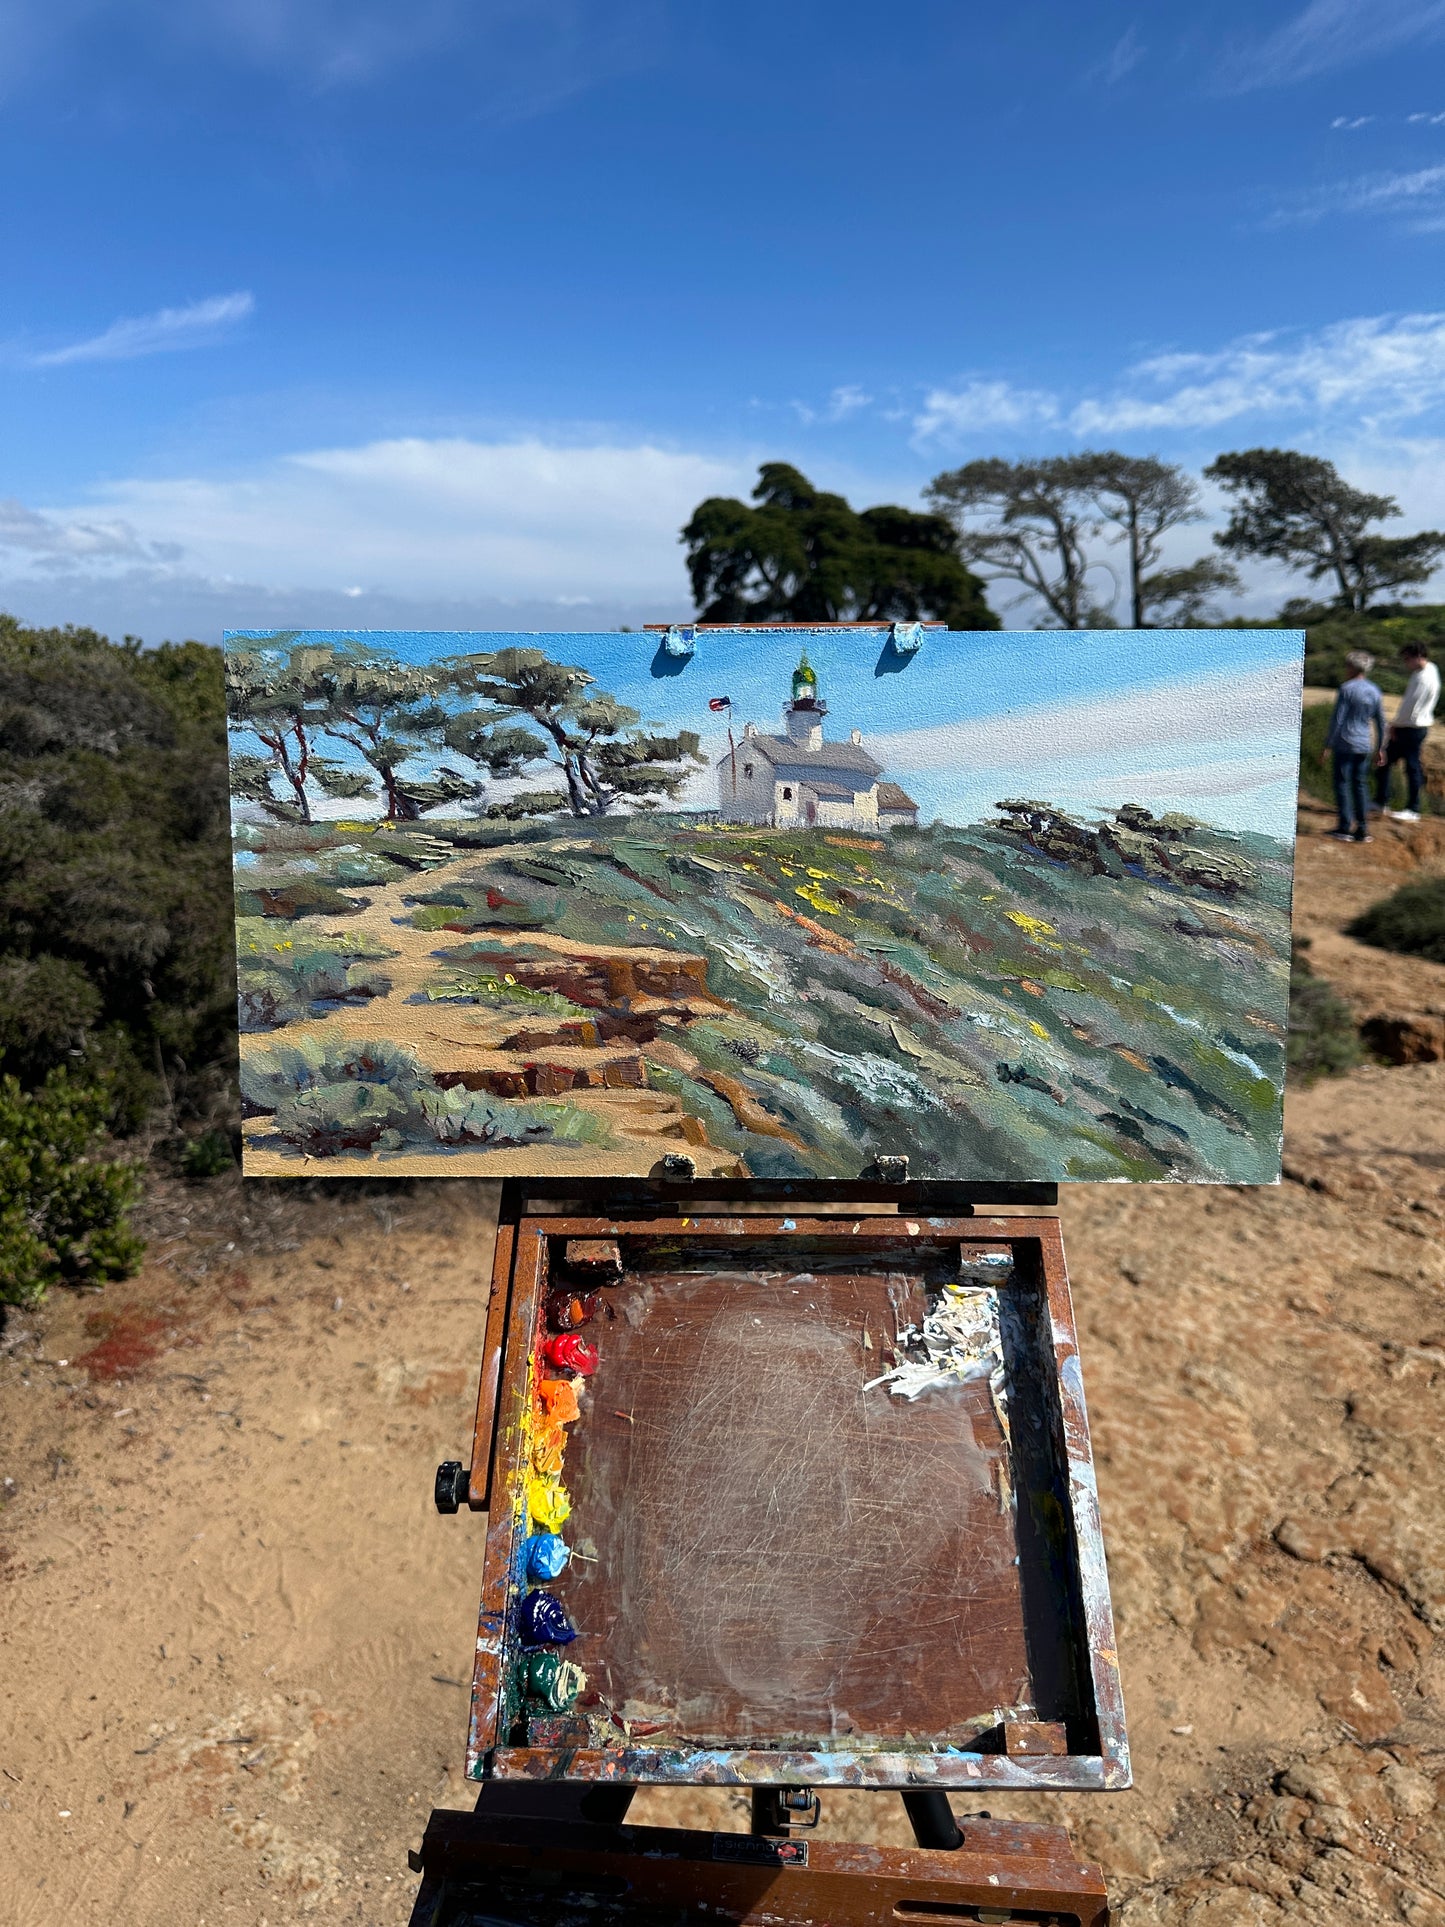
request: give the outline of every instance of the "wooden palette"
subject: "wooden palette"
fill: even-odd
[[[472,1468],[472,1503],[491,1499],[467,1763],[473,1778],[558,1777],[632,1782],[1066,1788],[1127,1786],[1127,1748],[1073,1319],[1056,1219],[744,1216],[632,1219],[522,1217],[500,1240]],[[601,1353],[568,1433],[561,1479],[570,1497],[570,1565],[551,1585],[580,1632],[565,1654],[587,1672],[586,1688],[568,1711],[549,1712],[526,1694],[526,1653],[517,1625],[536,1401],[548,1292],[600,1280],[601,1309],[582,1333]],[[952,1306],[971,1324],[973,1351],[939,1360],[938,1315]]]

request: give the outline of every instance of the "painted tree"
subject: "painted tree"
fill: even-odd
[[[623,798],[641,807],[655,806],[658,798],[676,796],[688,778],[687,764],[703,762],[698,734],[684,731],[670,737],[642,729],[640,713],[595,687],[594,677],[580,666],[557,663],[536,647],[511,647],[493,653],[457,658],[445,665],[453,689],[482,703],[481,727],[492,728],[497,717],[527,717],[546,740],[540,742],[522,725],[512,739],[518,768],[537,760],[560,773],[566,788],[566,805],[577,818],[605,814]],[[452,726],[451,740],[456,741],[462,727],[460,718]],[[528,753],[520,739],[524,735],[538,746]]]
[[[1430,530],[1392,539],[1373,532],[1373,525],[1402,513],[1393,497],[1366,493],[1347,483],[1329,461],[1288,450],[1260,448],[1222,455],[1203,472],[1235,497],[1230,522],[1214,539],[1227,553],[1276,560],[1304,571],[1311,580],[1335,579],[1337,606],[1359,613],[1382,593],[1425,583],[1445,554],[1445,533]]]
[[[426,811],[444,803],[474,800],[483,790],[482,780],[434,762],[431,755],[444,736],[449,716],[439,700],[446,681],[433,667],[409,664],[360,641],[346,640],[339,644],[294,652],[299,677],[320,705],[320,726],[327,735],[352,747],[377,775],[387,821],[417,821]]]
[[[231,794],[257,803],[274,818],[309,823],[313,820],[310,784],[337,798],[362,798],[374,793],[371,779],[316,751],[316,738],[325,728],[326,706],[315,677],[316,664],[292,634],[281,634],[245,647],[227,649],[225,662],[227,710],[231,720],[251,733],[261,745],[262,754],[242,753],[231,758]]]

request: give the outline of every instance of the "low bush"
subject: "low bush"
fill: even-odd
[[[1397,953],[1417,955],[1438,962],[1445,962],[1445,878],[1430,878],[1403,886],[1387,898],[1373,904],[1346,926],[1347,934],[1374,946]]]
[[[611,1137],[604,1120],[568,1101],[509,1101],[459,1087],[422,1091],[418,1095],[418,1108],[433,1137],[440,1142],[464,1142],[501,1148],[545,1141],[555,1143],[605,1143]]]
[[[1363,1054],[1359,1034],[1348,1005],[1327,982],[1311,971],[1303,953],[1305,946],[1296,943],[1291,960],[1288,1030],[1286,1057],[1288,1076],[1306,1084],[1321,1076],[1341,1074],[1360,1062]]]
[[[233,1168],[235,1163],[229,1135],[224,1131],[210,1130],[187,1139],[181,1147],[177,1161],[180,1172],[187,1180],[204,1181],[221,1175]]]
[[[305,1036],[293,1043],[282,1043],[242,1056],[241,1087],[244,1112],[251,1116],[276,1112],[281,1105],[302,1093],[347,1083],[386,1087],[407,1101],[426,1075],[411,1052],[383,1039],[358,1039],[345,1043]]]
[[[132,1162],[97,1162],[93,1154],[103,1140],[112,1102],[104,1080],[81,1078],[59,1069],[51,1071],[39,1088],[25,1093],[16,1077],[0,1076],[0,1303],[36,1303],[51,1284],[106,1280],[129,1275],[139,1262],[145,1246],[128,1224],[128,1212],[141,1193],[140,1165]]]
[[[267,919],[247,918],[238,923],[238,1005],[240,1029],[247,1033],[271,1030],[321,1012],[317,1008],[345,1001],[359,1001],[390,992],[392,980],[375,965],[396,953],[367,937],[342,931],[314,937],[297,932],[285,936]]]
[[[341,1047],[306,1037],[295,1044],[280,1044],[243,1058],[241,1077],[244,1106],[250,1116],[270,1114],[276,1135],[314,1157],[327,1157],[348,1149],[396,1149],[403,1145],[464,1143],[499,1148],[537,1143],[604,1143],[611,1140],[606,1123],[587,1110],[567,1101],[511,1101],[461,1087],[440,1088],[409,1051],[380,1039]]]

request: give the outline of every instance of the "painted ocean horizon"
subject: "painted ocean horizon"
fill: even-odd
[[[916,1178],[1272,1182],[1279,1177],[1302,636],[1288,631],[962,633],[886,623],[870,629],[710,629],[592,634],[233,632],[227,638],[246,1171],[250,1174],[646,1175],[680,1151],[704,1174],[853,1179],[880,1155],[905,1155]]]

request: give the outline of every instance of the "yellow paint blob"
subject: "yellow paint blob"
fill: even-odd
[[[1014,924],[1030,936],[1054,936],[1055,927],[1043,920],[1015,910],[1005,912],[1006,919]]]
[[[571,1514],[570,1498],[563,1485],[535,1476],[527,1484],[527,1507],[532,1520],[543,1529],[553,1531],[560,1529]]]
[[[1036,1021],[1030,1020],[1029,1027],[1038,1038],[1047,1041],[1049,1036],[1048,1030]]]

